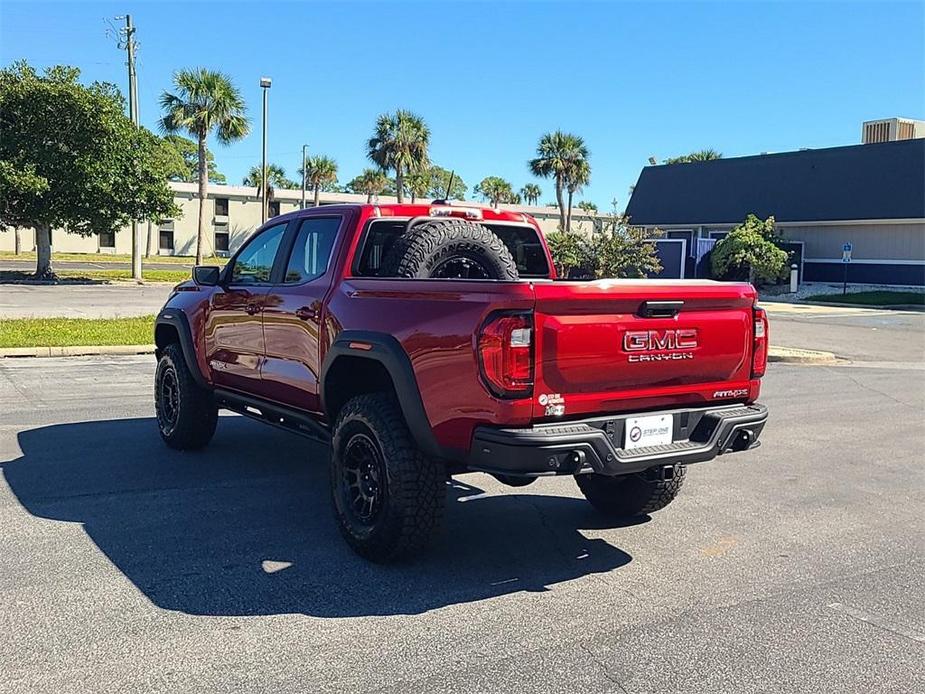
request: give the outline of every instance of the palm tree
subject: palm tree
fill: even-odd
[[[208,174],[207,137],[214,132],[219,143],[228,144],[247,135],[250,127],[243,98],[228,76],[220,72],[199,68],[190,70],[181,70],[174,74],[173,81],[176,93],[163,92],[160,102],[164,114],[159,123],[161,129],[166,133],[188,132],[198,143],[199,211],[196,254],[196,264],[202,264],[205,236],[205,208],[204,201],[207,195]]]
[[[416,202],[418,197],[426,197],[431,186],[431,178],[429,168],[425,168],[412,171],[407,174],[405,178],[405,182],[410,193],[412,205]]]
[[[329,157],[322,155],[316,155],[307,159],[306,164],[305,171],[300,173],[305,176],[306,183],[314,190],[314,207],[320,206],[320,192],[322,187],[337,181],[337,173],[338,167],[336,161]]]
[[[427,167],[429,163],[428,151],[430,132],[422,118],[409,111],[397,110],[394,115],[387,113],[378,116],[374,136],[367,141],[367,157],[384,171],[394,170],[396,175],[396,191],[399,204],[404,202],[404,178],[407,173],[418,171]]]
[[[588,184],[590,180],[591,169],[588,159],[576,159],[568,168],[565,175],[565,180],[568,197],[565,231],[571,232],[572,203],[574,193],[579,192],[583,186]]]
[[[532,173],[537,176],[547,178],[552,176],[555,180],[555,188],[557,203],[560,214],[560,229],[565,230],[567,226],[566,210],[563,198],[563,193],[567,185],[566,177],[569,170],[574,167],[576,162],[588,160],[589,153],[582,137],[556,130],[557,131],[543,135],[537,146],[537,157],[530,161],[529,165]]]
[[[286,177],[285,171],[281,166],[274,164],[267,164],[267,187],[266,194],[270,197],[272,197],[274,189],[293,189],[297,187],[297,184]],[[262,165],[256,165],[251,168],[248,174],[243,180],[243,185],[258,188],[258,197],[264,194],[264,187],[262,181]]]
[[[367,196],[367,203],[372,203],[375,197],[379,195],[388,185],[388,180],[386,176],[382,171],[372,168],[366,168],[352,181],[347,186],[356,193],[365,193]]]
[[[664,164],[671,164],[697,162],[716,160],[722,158],[722,153],[712,149],[704,149],[680,156],[676,157],[672,157],[664,160]]]
[[[474,192],[480,195],[488,201],[492,207],[496,207],[502,203],[514,203],[514,195],[512,187],[508,181],[496,176],[488,176],[475,186]]]
[[[522,188],[520,192],[521,196],[528,205],[535,205],[543,193],[541,189],[537,184],[529,183]]]

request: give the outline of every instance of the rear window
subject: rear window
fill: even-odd
[[[480,223],[492,230],[504,243],[515,260],[520,277],[525,278],[547,278],[550,274],[542,242],[535,228],[525,225],[494,224],[487,222]],[[377,220],[370,223],[364,238],[359,262],[355,274],[364,277],[372,277],[385,276],[380,273],[383,262],[395,241],[405,230],[407,220]]]

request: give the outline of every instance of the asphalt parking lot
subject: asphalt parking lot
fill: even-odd
[[[464,475],[450,487],[446,531],[435,552],[411,565],[382,567],[364,563],[340,541],[328,506],[326,449],[235,416],[223,417],[212,446],[203,454],[180,454],[162,447],[152,417],[153,357],[0,360],[0,630],[0,692],[168,691],[173,692],[925,692],[925,425],[925,314],[830,312],[814,315],[771,315],[774,344],[832,350],[855,361],[840,367],[771,364],[762,395],[772,414],[758,451],[693,467],[677,502],[636,525],[615,526],[593,512],[567,477],[512,490],[483,475]]]

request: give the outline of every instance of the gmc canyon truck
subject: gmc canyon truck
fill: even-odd
[[[163,441],[174,449],[200,449],[213,438],[219,409],[227,409],[330,444],[331,503],[342,535],[355,551],[372,561],[387,561],[423,550],[440,524],[449,476],[477,470],[517,487],[547,476],[573,475],[583,496],[599,511],[619,518],[648,514],[668,505],[680,491],[688,465],[756,447],[768,412],[757,400],[768,353],[768,323],[751,284],[704,281],[616,280],[558,281],[551,257],[536,221],[524,214],[436,201],[430,204],[341,205],[312,208],[273,218],[249,238],[224,267],[196,266],[191,280],[177,286],[156,320],[156,418]]]

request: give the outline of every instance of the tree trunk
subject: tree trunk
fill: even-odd
[[[566,232],[571,232],[572,200],[573,202],[573,192],[570,187],[568,194],[568,200],[566,218]]]
[[[314,188],[314,207],[320,207],[320,185],[316,185]]]
[[[207,196],[207,188],[208,178],[206,144],[206,133],[200,133],[198,142],[199,148],[198,156],[199,158],[199,211],[197,235],[196,260],[197,265],[203,264],[203,253],[205,241],[205,203]]]
[[[51,280],[56,279],[51,262],[51,229],[49,225],[40,224],[35,226],[37,261],[35,279],[44,280]]]
[[[402,168],[401,170],[401,165],[396,165],[396,190],[397,202],[400,204],[404,203],[403,181],[404,183]]]
[[[147,222],[148,228],[147,246],[145,256],[147,258],[157,254],[157,249],[155,245],[159,240],[156,231],[155,226],[150,220]]]
[[[15,255],[21,255],[21,233],[18,226],[14,228],[14,251]]]
[[[561,174],[557,174],[555,183],[556,191],[556,197],[558,205],[560,217],[560,231],[566,231],[566,223],[563,196],[563,182]]]
[[[411,196],[411,204],[415,204],[416,202],[416,193],[414,189],[412,188],[410,192]]]
[[[368,190],[367,195],[367,204],[371,204],[373,201],[373,192]]]

